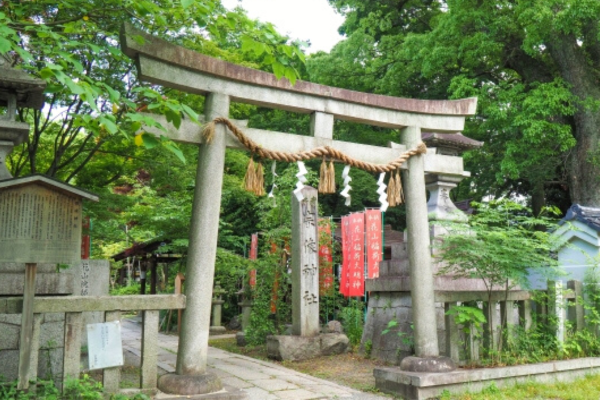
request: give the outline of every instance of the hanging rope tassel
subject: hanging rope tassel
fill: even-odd
[[[318,192],[323,194],[328,193],[327,190],[329,186],[328,175],[327,167],[325,159],[323,158],[320,168],[320,174],[318,188]]]
[[[396,193],[396,189],[397,185],[394,171],[390,174],[390,178],[388,183],[387,194],[387,200],[389,204],[390,207],[395,207],[397,204],[396,197],[397,199]]]
[[[264,185],[264,171],[262,163],[259,161],[257,164],[255,175],[254,186],[254,193],[258,196],[262,196],[265,194]]]
[[[334,194],[336,192],[335,173],[335,169],[333,161],[330,161],[329,164],[328,172],[329,178],[329,182],[328,193]]]
[[[401,175],[399,170],[396,170],[396,183],[395,181],[396,186],[395,190],[396,196],[396,200],[395,198],[397,205],[405,204],[404,203],[405,199],[404,198],[403,185],[402,187]]]
[[[210,123],[206,124],[202,131],[202,135],[206,143],[209,144],[211,143],[215,133],[215,121],[211,121]]]
[[[251,157],[248,165],[246,173],[244,179],[244,188],[248,191],[254,193],[255,182],[256,176],[255,171],[255,167],[254,162],[252,157]]]

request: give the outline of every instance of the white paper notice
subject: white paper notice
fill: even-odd
[[[87,327],[89,366],[90,370],[121,366],[123,365],[123,356],[121,332],[121,326],[119,321],[113,321],[104,323],[88,324]]]

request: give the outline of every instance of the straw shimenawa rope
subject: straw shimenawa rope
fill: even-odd
[[[347,165],[375,173],[390,172],[399,169],[402,164],[409,158],[414,155],[425,154],[427,150],[426,145],[421,141],[416,148],[405,152],[396,159],[386,164],[377,164],[361,161],[348,156],[340,151],[328,146],[318,147],[309,151],[304,151],[296,153],[274,151],[263,148],[249,138],[236,126],[229,119],[222,117],[217,117],[205,126],[202,133],[207,143],[211,142],[214,136],[216,123],[221,123],[227,126],[230,130],[242,144],[246,148],[251,152],[264,159],[269,159],[277,161],[294,162],[326,157],[337,160]]]

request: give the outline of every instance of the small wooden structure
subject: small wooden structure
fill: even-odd
[[[141,286],[140,294],[146,294],[146,284],[148,283],[147,272],[150,271],[150,294],[156,294],[158,281],[158,266],[161,264],[168,264],[180,260],[182,256],[179,254],[175,254],[164,250],[170,242],[161,238],[155,238],[142,243],[138,243],[110,257],[115,261],[129,260],[131,258],[139,259],[140,273],[139,277]],[[122,284],[126,274],[125,267],[119,271],[118,282]]]

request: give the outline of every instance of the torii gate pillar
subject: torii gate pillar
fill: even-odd
[[[188,395],[214,392],[222,389],[222,383],[217,376],[206,372],[213,282],[216,256],[226,142],[225,126],[218,124],[212,143],[200,145],[193,205],[189,247],[186,268],[187,275],[185,287],[186,308],[183,314],[177,358],[176,374],[163,375],[158,382],[159,389],[164,392]],[[228,117],[230,101],[229,96],[211,92],[206,98],[205,109],[205,118],[209,121],[217,117]]]
[[[403,172],[404,176],[407,229],[407,248],[412,286],[411,293],[413,312],[415,347],[416,356],[425,359],[439,356],[439,349],[437,337],[437,328],[435,312],[433,275],[431,268],[431,258],[430,241],[423,157],[419,156],[407,159],[408,169]],[[416,146],[421,140],[421,130],[417,127],[406,127],[401,132],[401,142],[409,148]],[[403,359],[402,368],[413,369],[405,364]]]

